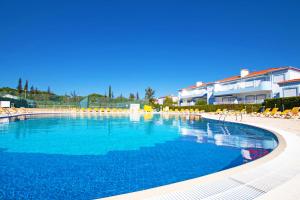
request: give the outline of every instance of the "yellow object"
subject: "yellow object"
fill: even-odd
[[[273,108],[271,112],[270,112],[268,116],[273,116],[278,112],[278,108]]]
[[[147,112],[153,112],[153,108],[152,107],[148,105],[144,105],[144,111]]]
[[[263,115],[269,114],[271,110],[271,108],[266,108],[264,112],[260,113]]]
[[[282,111],[279,111],[277,112],[275,116],[276,117],[284,117],[288,115],[291,111],[291,109],[287,109],[281,112]]]
[[[291,109],[286,109],[288,110],[283,110],[285,111],[278,113],[281,115],[285,115],[291,112]]]
[[[294,115],[298,115],[300,110],[300,107],[295,107],[291,110],[291,114]]]
[[[223,111],[221,109],[217,109],[215,112],[217,114],[219,114]]]
[[[145,114],[144,115],[144,120],[151,120],[153,118],[153,114],[151,113],[147,113]]]
[[[285,116],[288,117],[298,116],[300,114],[299,110],[300,112],[300,107],[293,107],[293,109]]]

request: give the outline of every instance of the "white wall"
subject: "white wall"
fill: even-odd
[[[300,72],[293,70],[289,70],[288,75],[288,80],[295,79],[296,79],[300,78]]]
[[[10,101],[0,101],[0,107],[7,108],[11,107],[10,106]]]

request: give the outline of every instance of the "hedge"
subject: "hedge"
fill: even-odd
[[[272,108],[276,107],[280,109],[281,111],[285,109],[292,109],[294,107],[300,107],[300,98],[299,96],[297,97],[290,97],[282,98],[266,99],[263,104],[266,108]]]
[[[257,112],[261,110],[262,109],[262,105],[260,104],[221,104],[219,105],[211,105],[187,106],[173,106],[169,108],[172,109],[195,109],[204,110],[207,112],[213,112],[217,110],[218,109],[238,110],[246,109],[248,113],[249,112]]]

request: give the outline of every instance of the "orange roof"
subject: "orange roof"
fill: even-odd
[[[180,89],[179,91],[191,89],[193,89],[205,86],[208,84],[204,83],[202,85],[198,86],[195,85],[189,86],[185,88]]]
[[[292,67],[280,67],[276,68],[271,68],[264,70],[253,72],[250,73],[246,76],[242,78],[248,78],[257,76],[262,75],[268,74],[268,73],[282,70],[291,69],[298,71],[300,71],[300,69],[299,69]],[[226,82],[240,79],[241,78],[240,74],[239,76],[235,76],[227,78],[217,81],[218,82]]]
[[[284,67],[271,68],[263,70],[252,72],[246,76],[242,78],[248,78],[263,75],[273,72],[283,70],[292,69],[290,70],[295,70],[300,72],[300,69],[294,67],[288,66],[282,66]],[[214,82],[204,83],[200,86],[198,87],[200,87],[215,83],[216,82],[220,82],[220,83],[232,81],[240,79],[242,77],[239,75],[230,77],[220,80]],[[178,90],[181,91],[185,89],[192,89],[199,88],[195,85],[194,85]]]
[[[296,82],[300,82],[300,78],[296,79],[293,79],[280,82],[277,83],[279,84],[292,83]]]

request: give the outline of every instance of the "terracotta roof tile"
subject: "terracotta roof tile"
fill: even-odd
[[[293,79],[280,82],[277,83],[279,84],[284,84],[289,83],[300,82],[300,78],[296,79]]]
[[[267,69],[253,72],[251,72],[246,76],[242,78],[248,78],[263,75],[273,72],[283,70],[290,69],[295,70],[300,72],[300,69],[294,67],[288,66],[281,66],[283,67],[271,68]],[[240,79],[241,77],[239,74],[238,76],[234,76],[230,77],[220,80],[214,82],[204,83],[200,86],[198,87],[206,86],[212,84],[214,84],[216,82],[220,82],[220,83],[232,81]],[[185,90],[199,88],[195,85],[194,85],[178,90],[180,91]]]
[[[247,76],[243,77],[244,78],[254,77],[257,76],[267,74],[271,72],[272,72],[288,69],[292,69],[298,71],[300,71],[300,69],[299,69],[292,67],[280,67],[276,68],[271,68],[264,70],[257,71],[249,73]],[[227,78],[217,81],[218,82],[226,82],[240,79],[242,77],[240,76],[235,76]]]

